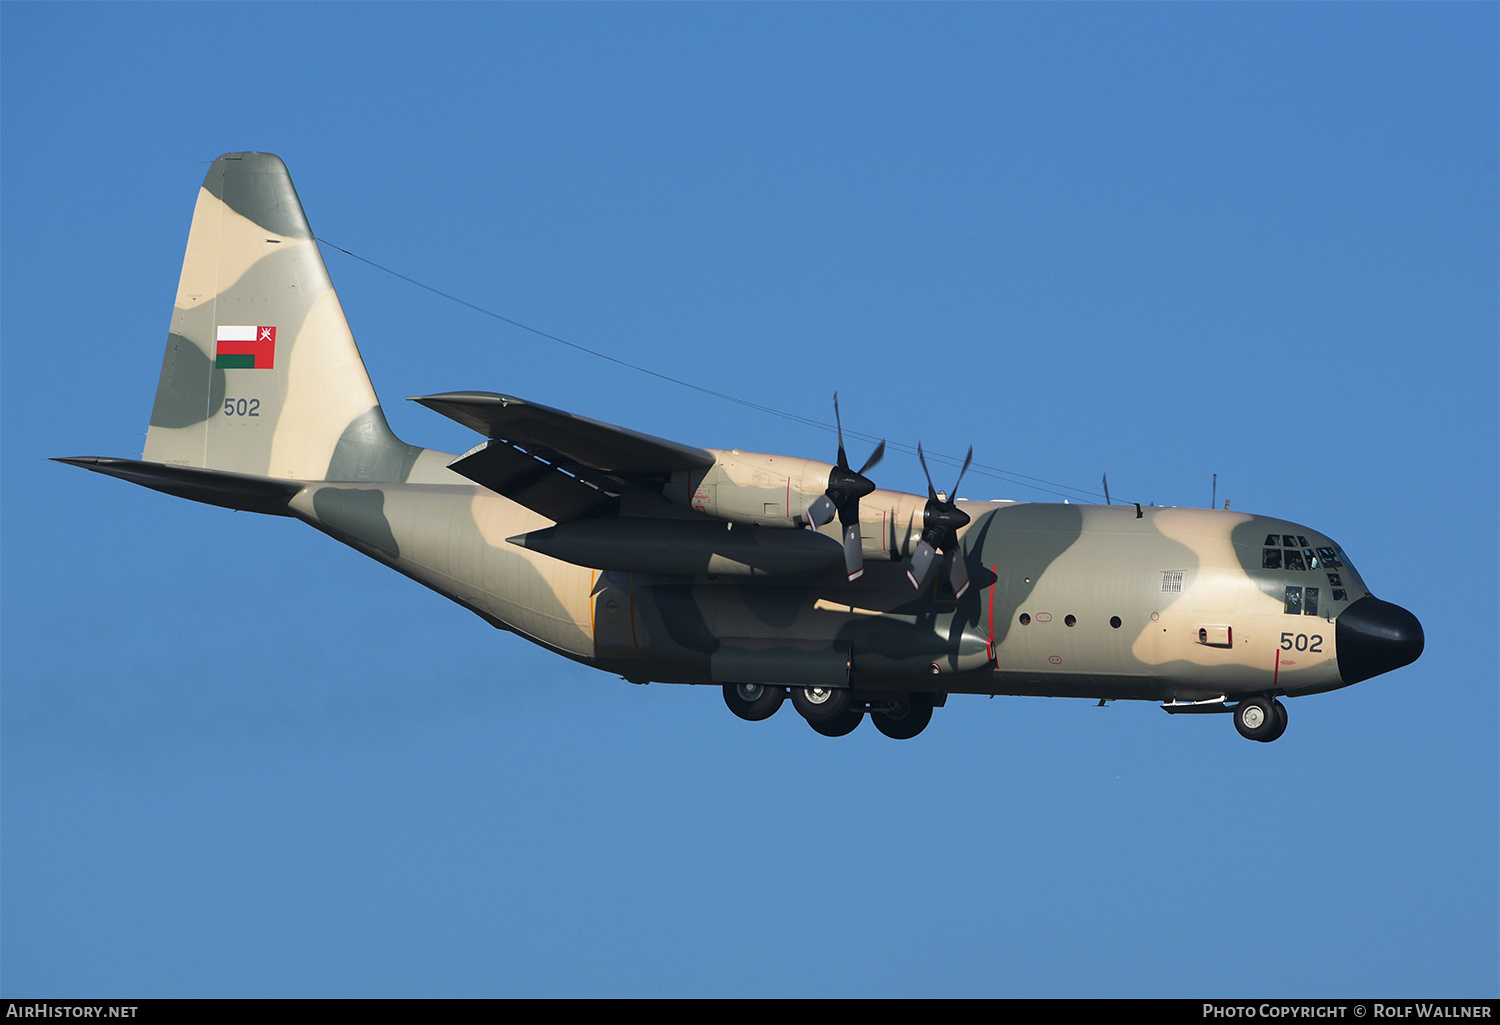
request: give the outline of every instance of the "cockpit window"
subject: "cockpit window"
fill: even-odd
[[[1263,551],[1263,569],[1274,570],[1279,570],[1281,567],[1281,558],[1282,554],[1280,548],[1265,548]]]
[[[1279,547],[1281,543],[1280,536],[1279,534],[1268,534],[1264,543],[1267,546],[1274,546]]]
[[[1319,616],[1321,589],[1317,587],[1287,586],[1285,590],[1285,598],[1284,613],[1291,615],[1302,615]],[[1344,590],[1340,589],[1333,589],[1333,601],[1346,601]]]
[[[1307,564],[1309,570],[1314,570],[1319,568],[1319,561],[1310,548],[1303,551]]]
[[[1309,543],[1307,539],[1299,535],[1297,540],[1299,545],[1304,548],[1309,547]]]
[[[1285,569],[1292,570],[1302,571],[1307,569],[1303,559],[1303,554],[1300,550],[1294,549],[1287,549],[1284,554],[1285,564]]]

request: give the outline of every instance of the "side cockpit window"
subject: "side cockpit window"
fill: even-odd
[[[1291,615],[1300,615],[1304,614],[1314,616],[1319,615],[1320,593],[1320,587],[1287,586],[1285,590],[1285,598],[1284,613]],[[1335,600],[1342,600],[1337,597],[1341,592],[1335,591]]]
[[[1281,551],[1278,546],[1277,548],[1265,548],[1263,551],[1263,569],[1272,570],[1280,570],[1282,565],[1281,558]]]

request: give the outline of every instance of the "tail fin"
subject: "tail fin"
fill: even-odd
[[[405,480],[421,449],[401,442],[390,430],[361,359],[287,169],[277,156],[261,153],[233,153],[215,159],[198,195],[143,459],[147,461],[295,480],[395,482]]]

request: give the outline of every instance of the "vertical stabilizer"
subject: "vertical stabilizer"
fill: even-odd
[[[394,482],[405,479],[421,450],[400,442],[389,429],[285,165],[273,154],[236,152],[215,160],[198,194],[143,458],[147,461],[298,480]]]

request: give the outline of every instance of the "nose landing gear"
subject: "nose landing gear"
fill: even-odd
[[[1277,740],[1286,730],[1288,719],[1286,710],[1280,701],[1269,697],[1258,696],[1242,699],[1233,712],[1235,726],[1240,735],[1250,740],[1267,743]]]

